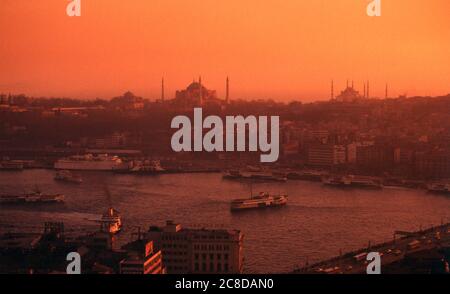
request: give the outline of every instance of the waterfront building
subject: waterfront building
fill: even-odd
[[[450,177],[450,152],[446,150],[435,150],[427,152],[415,152],[414,168],[415,174],[419,177],[429,179],[441,179]]]
[[[307,161],[308,165],[313,166],[318,166],[323,167],[337,165],[346,163],[346,149],[344,146],[331,144],[325,144],[315,143],[317,144],[312,144],[308,146],[307,157]]]
[[[243,269],[243,234],[237,230],[213,229],[215,230],[182,228],[180,225],[168,220],[164,227],[150,227],[146,237],[154,242],[156,249],[162,251],[164,265],[167,267],[167,273],[172,274],[205,274],[220,273],[235,274],[242,273]]]
[[[356,152],[356,162],[359,168],[365,171],[379,172],[387,170],[393,166],[394,160],[394,148],[387,144],[380,144],[358,146]]]

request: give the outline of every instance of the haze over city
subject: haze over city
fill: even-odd
[[[385,84],[389,83],[389,96],[408,95],[435,96],[449,94],[448,80],[450,69],[450,21],[448,17],[450,2],[443,0],[428,1],[414,0],[382,1],[382,16],[373,18],[366,16],[366,0],[317,1],[231,0],[227,1],[137,0],[130,3],[117,0],[82,1],[82,17],[68,18],[65,12],[67,1],[3,0],[0,11],[0,36],[9,42],[1,42],[0,51],[0,92],[41,96],[84,98],[110,98],[129,90],[143,97],[154,99],[159,98],[161,76],[165,77],[166,96],[171,99],[177,89],[183,88],[201,74],[206,87],[217,89],[219,96],[224,97],[226,76],[230,76],[232,98],[268,98],[286,101],[295,99],[305,101],[330,99],[330,81],[335,80],[335,92],[345,88],[347,78],[355,81],[355,88],[362,91],[364,81],[370,80],[372,96],[384,97]]]

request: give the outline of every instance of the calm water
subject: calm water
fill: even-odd
[[[312,262],[338,255],[341,248],[343,252],[367,245],[369,241],[376,242],[391,240],[394,230],[414,230],[444,221],[450,221],[450,197],[428,194],[424,191],[387,188],[381,191],[359,190],[343,190],[324,187],[319,183],[296,181],[281,183],[253,184],[253,192],[266,191],[274,193],[289,193],[288,207],[272,210],[254,211],[232,214],[229,210],[229,201],[234,198],[250,196],[250,188],[248,184],[223,180],[220,174],[165,175],[154,177],[119,175],[104,173],[82,173],[84,184],[78,185],[57,182],[53,180],[54,172],[49,170],[29,170],[21,172],[0,172],[0,193],[19,193],[32,190],[36,184],[46,193],[62,193],[66,195],[65,206],[42,209],[11,207],[0,207],[0,231],[10,230],[14,227],[29,231],[41,228],[44,221],[63,221],[69,230],[95,229],[97,225],[91,220],[98,219],[109,203],[103,188],[106,182],[111,192],[111,203],[122,213],[125,232],[120,238],[124,239],[139,226],[145,230],[151,225],[163,225],[169,218],[188,226],[222,227],[241,230],[244,234],[245,267],[248,273],[287,272],[308,261]]]

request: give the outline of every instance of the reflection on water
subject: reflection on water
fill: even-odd
[[[151,225],[161,225],[170,218],[187,226],[221,227],[241,230],[244,234],[245,271],[254,273],[283,272],[291,270],[296,266],[334,256],[339,254],[339,250],[348,251],[367,245],[370,239],[372,243],[391,239],[395,230],[413,230],[439,223],[443,219],[447,221],[450,213],[450,197],[428,194],[423,190],[387,189],[381,191],[361,190],[342,190],[324,187],[319,183],[296,181],[281,183],[253,184],[253,192],[289,193],[289,205],[278,209],[230,213],[229,203],[232,199],[250,196],[250,187],[245,183],[222,180],[221,174],[199,174],[148,176],[119,175],[90,172],[82,173],[84,182],[80,185],[53,181],[54,172],[49,170],[28,170],[21,172],[0,172],[0,193],[19,193],[32,190],[36,185],[46,193],[63,193],[66,197],[65,205],[38,209],[18,207],[0,207],[0,231],[9,230],[13,227],[40,228],[44,221],[64,221],[67,228],[96,229],[95,221],[109,204],[103,186],[108,183],[111,194],[112,205],[122,213],[125,233],[120,237],[126,240],[137,227],[146,228]]]

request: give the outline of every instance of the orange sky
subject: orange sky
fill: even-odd
[[[450,0],[382,0],[382,17],[371,18],[366,15],[365,8],[369,0],[172,0],[82,0],[82,17],[69,18],[65,11],[68,0],[0,0],[0,92],[23,93],[34,96],[67,96],[79,98],[109,98],[130,90],[146,98],[159,98],[161,75],[166,77],[166,97],[173,97],[176,89],[182,88],[201,74],[205,85],[224,96],[226,75],[230,76],[232,98],[272,98],[286,101],[296,99],[307,101],[329,98],[330,79],[335,78],[335,93],[345,86],[346,78],[355,80],[355,87],[362,89],[363,80],[371,79],[371,95],[384,96],[385,82],[390,83],[390,95],[439,95],[450,93]]]

